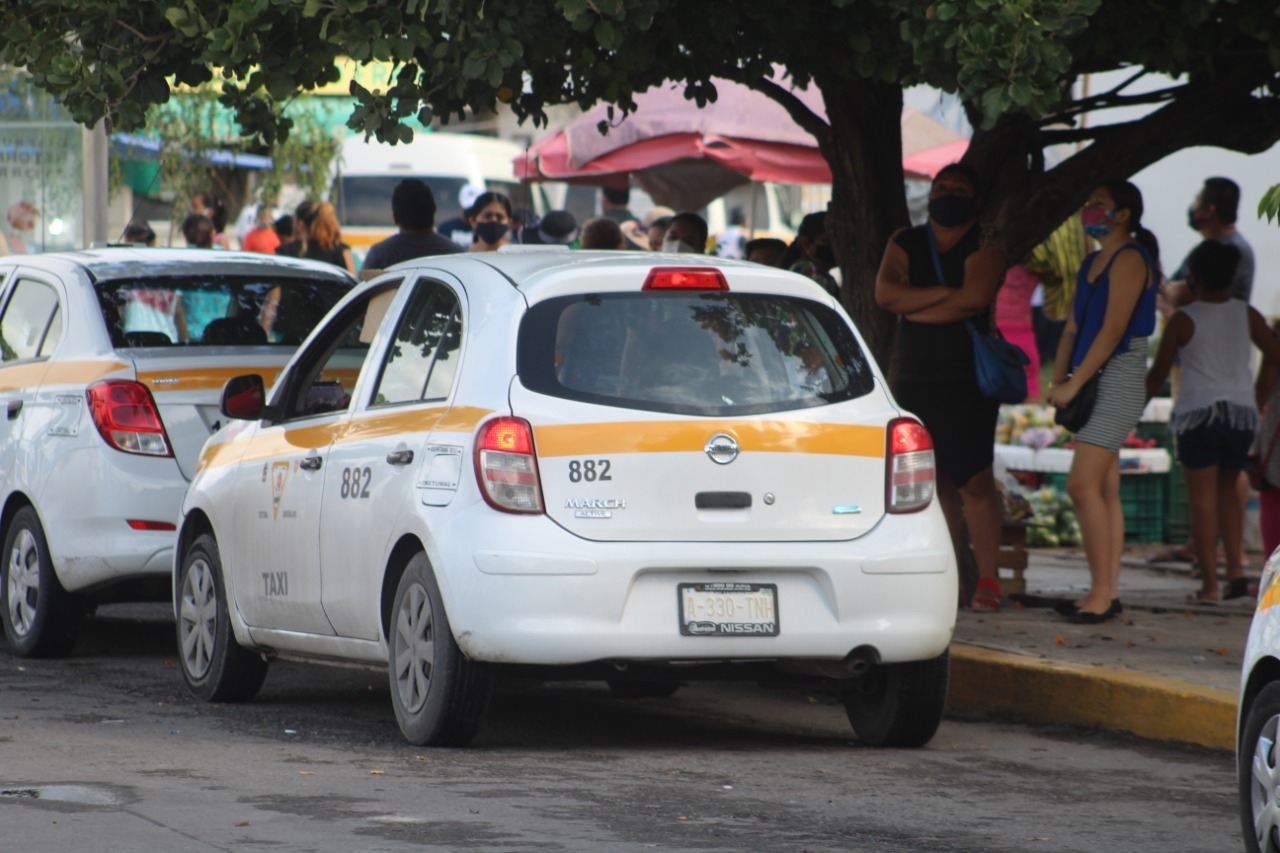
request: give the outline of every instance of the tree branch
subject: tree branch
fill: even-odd
[[[1174,99],[1193,84],[1181,84],[1140,94],[1130,95],[1118,95],[1113,92],[1072,102],[1068,108],[1042,118],[1038,122],[1039,126],[1044,127],[1067,122],[1085,112],[1166,102]]]
[[[829,123],[814,112],[790,91],[769,78],[762,76],[748,79],[730,78],[762,93],[779,103],[801,127],[814,136],[820,147],[830,139],[831,127]]]

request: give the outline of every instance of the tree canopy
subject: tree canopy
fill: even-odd
[[[350,124],[383,140],[407,140],[407,118],[443,120],[506,103],[520,116],[541,120],[547,105],[607,101],[629,108],[632,94],[668,80],[686,81],[688,97],[700,104],[715,97],[712,76],[736,80],[775,97],[816,139],[835,176],[829,224],[846,279],[846,299],[878,354],[885,352],[892,329],[873,303],[870,285],[888,234],[908,222],[900,170],[902,88],[922,82],[961,96],[976,131],[966,158],[982,175],[987,219],[1008,257],[1018,260],[1080,206],[1093,184],[1106,177],[1127,176],[1185,146],[1214,145],[1248,153],[1266,150],[1280,138],[1280,18],[1273,0],[839,0],[780,3],[775,0],[553,0],[143,0],[28,0],[0,6],[0,62],[24,66],[84,124],[106,117],[121,129],[141,124],[149,105],[166,101],[173,85],[221,81],[223,97],[244,127],[272,144],[290,130],[278,106],[296,93],[337,80],[337,59],[391,61],[397,70],[384,88],[351,87],[356,100]],[[820,88],[828,115],[817,117],[777,83],[783,67],[796,83]],[[1082,75],[1131,70],[1125,86],[1083,94]],[[1143,119],[1107,124],[1097,115],[1112,107],[1155,106]],[[1155,92],[1133,93],[1132,84],[1151,71],[1170,75],[1178,81]],[[1050,168],[1044,150],[1057,143],[1089,143]]]

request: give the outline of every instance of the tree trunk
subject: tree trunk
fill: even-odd
[[[842,273],[843,302],[883,370],[889,371],[895,325],[893,316],[879,308],[875,301],[875,279],[890,234],[909,223],[903,183],[901,124],[903,97],[901,85],[858,81],[818,81],[823,96],[831,132],[819,145],[833,173],[832,198],[825,223]]]

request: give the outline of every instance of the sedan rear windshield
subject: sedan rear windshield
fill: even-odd
[[[97,283],[97,291],[104,320],[116,348],[203,345],[254,345],[273,344],[297,346],[352,286],[342,280],[281,276],[212,275],[186,274],[179,276],[111,280]]]
[[[846,321],[830,308],[804,299],[766,295],[717,292],[681,293],[641,293],[591,294],[553,299],[533,305],[521,323],[518,346],[518,372],[522,385],[538,393],[586,402],[658,412],[712,416],[749,415],[826,405],[862,396],[873,388],[873,376],[867,360]]]

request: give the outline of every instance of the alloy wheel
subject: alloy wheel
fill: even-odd
[[[1255,741],[1252,759],[1252,784],[1250,788],[1250,798],[1255,835],[1259,850],[1269,853],[1280,849],[1280,804],[1277,797],[1280,792],[1280,768],[1277,764],[1276,743],[1280,722],[1280,714],[1267,720]]]
[[[417,713],[426,702],[430,690],[435,651],[434,628],[430,598],[425,588],[415,583],[408,591],[396,616],[395,641],[395,664],[397,688],[405,710],[410,713]]]
[[[39,603],[39,555],[35,538],[27,528],[19,530],[10,555],[7,570],[7,597],[11,629],[18,635],[25,636],[31,631]]]
[[[217,612],[217,594],[212,569],[205,559],[196,559],[188,565],[182,588],[179,618],[179,634],[184,664],[191,677],[198,679],[203,678],[209,670],[214,652]]]

